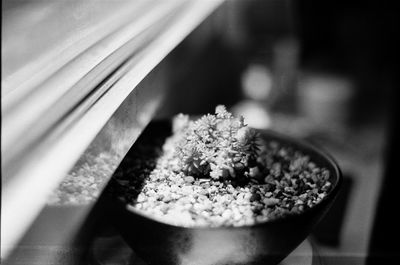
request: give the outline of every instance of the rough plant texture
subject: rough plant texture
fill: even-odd
[[[245,127],[243,120],[234,118],[223,109],[217,109],[216,117],[208,115],[195,122],[190,121],[182,115],[175,120],[174,133],[162,144],[162,139],[153,139],[141,142],[136,151],[123,163],[122,168],[115,176],[110,191],[134,208],[147,214],[160,221],[183,226],[242,226],[270,220],[289,214],[296,214],[314,206],[326,196],[332,186],[329,180],[330,173],[327,169],[319,167],[304,154],[280,142],[263,140],[252,133],[241,139],[240,129],[246,128],[246,134],[250,131]],[[192,139],[193,131],[199,132]],[[192,150],[202,150],[193,154]],[[227,137],[220,136],[227,132]],[[224,124],[218,128],[220,122]],[[234,163],[241,163],[240,167]],[[229,119],[229,124],[224,123]],[[230,146],[225,141],[230,142]]]
[[[179,161],[180,170],[187,174],[198,177],[205,176],[209,176],[214,179],[219,179],[248,177],[250,169],[255,163],[257,156],[258,147],[257,142],[258,137],[255,131],[247,127],[244,123],[243,117],[236,118],[226,110],[224,106],[217,106],[215,115],[208,114],[195,121],[190,121],[188,116],[180,114],[174,119],[173,126],[174,137],[171,137],[168,144],[173,145],[173,147],[168,146],[168,148],[176,149],[176,156]]]

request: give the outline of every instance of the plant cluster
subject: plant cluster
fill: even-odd
[[[173,119],[173,127],[175,150],[179,165],[181,169],[186,175],[190,175],[196,177],[210,177],[213,179],[241,179],[251,177],[251,169],[256,166],[259,149],[259,138],[258,134],[244,123],[243,117],[235,117],[226,110],[225,106],[220,105],[216,107],[215,114],[208,114],[203,116],[197,120],[193,121],[186,115],[180,114]]]

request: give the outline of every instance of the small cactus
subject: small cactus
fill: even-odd
[[[180,114],[173,119],[173,126],[175,151],[179,160],[179,164],[182,171],[188,175],[200,177],[210,177],[214,179],[241,178],[246,178],[251,177],[250,169],[256,166],[259,149],[258,143],[259,139],[258,134],[244,123],[243,117],[236,118],[226,110],[225,106],[220,105],[216,107],[215,115],[209,114],[203,116],[195,121],[190,121],[187,115]]]

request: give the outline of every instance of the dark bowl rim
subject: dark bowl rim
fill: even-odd
[[[286,134],[269,129],[255,129],[262,134],[266,134],[275,138],[290,146],[293,146],[298,149],[306,155],[318,156],[327,162],[325,163],[333,169],[333,176],[335,176],[335,183],[332,183],[333,186],[325,197],[320,200],[317,204],[310,208],[308,208],[299,213],[290,213],[284,216],[261,222],[257,222],[251,225],[233,226],[184,226],[176,225],[164,222],[159,219],[146,214],[144,211],[135,209],[133,206],[117,198],[113,198],[111,199],[129,213],[137,215],[143,218],[156,223],[158,225],[165,226],[176,229],[203,230],[201,231],[212,230],[230,230],[234,229],[236,230],[254,228],[283,223],[290,222],[293,220],[299,219],[307,215],[312,215],[312,213],[320,209],[330,202],[335,200],[336,197],[342,184],[342,173],[336,161],[333,157],[320,147],[317,147],[305,140],[295,138]]]

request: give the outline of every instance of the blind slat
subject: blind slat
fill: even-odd
[[[42,209],[51,191],[58,185],[95,138],[101,131],[103,127],[129,95],[135,91],[136,87],[165,57],[173,49],[214,10],[221,4],[222,0],[166,0],[164,1],[154,1],[152,8],[142,10],[141,18],[147,17],[140,27],[139,18],[132,18],[133,24],[127,24],[113,33],[106,43],[95,43],[97,50],[87,49],[71,62],[44,81],[44,85],[34,89],[28,97],[23,99],[25,103],[17,106],[15,112],[3,113],[2,136],[2,167],[3,171],[2,200],[2,222],[1,227],[2,243],[2,259],[6,257]],[[140,102],[137,107],[143,108],[141,116],[141,125],[137,128],[142,129],[151,118],[162,98],[163,90],[150,93],[141,93]],[[86,58],[98,61],[86,64]],[[23,141],[21,139],[32,132],[32,136]],[[53,92],[61,87],[62,91]],[[68,73],[77,73],[70,77]],[[158,6],[160,11],[154,13]],[[106,56],[101,52],[107,50]],[[82,64],[74,64],[81,60]],[[59,81],[63,83],[55,87]],[[132,142],[137,135],[131,137]]]

